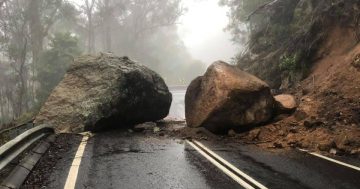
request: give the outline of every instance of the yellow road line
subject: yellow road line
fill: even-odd
[[[84,135],[82,139],[74,158],[65,184],[64,189],[74,189],[75,187],[79,169],[84,152],[89,136]]]

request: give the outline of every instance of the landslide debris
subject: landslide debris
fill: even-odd
[[[159,120],[167,116],[171,105],[172,97],[164,81],[158,74],[144,66],[133,61],[126,57],[118,57],[111,54],[101,54],[95,56],[91,55],[87,55],[77,58],[67,71],[67,73],[59,84],[53,91],[41,109],[35,120],[36,125],[46,122],[55,126],[57,132],[79,132],[87,130],[96,131],[114,127],[119,128],[140,123]]]

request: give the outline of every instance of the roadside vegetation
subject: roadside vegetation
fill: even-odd
[[[238,54],[235,61],[240,67],[250,72],[255,74],[265,80],[274,88],[280,88],[285,89],[291,87],[309,74],[309,70],[318,57],[316,57],[318,51],[321,46],[333,27],[338,24],[342,27],[352,28],[358,37],[360,32],[359,21],[359,2],[354,0],[321,0],[317,1],[307,0],[239,0],[221,0],[221,5],[230,7],[229,17],[230,22],[227,28],[233,35],[233,41],[236,43],[247,43],[246,50]]]

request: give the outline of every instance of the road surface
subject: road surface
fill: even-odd
[[[355,189],[360,187],[360,171],[299,151],[270,152],[253,146],[243,145],[236,143],[226,143],[222,141],[202,141],[198,144],[194,141],[189,141],[161,136],[130,132],[126,131],[109,131],[96,134],[90,137],[84,136],[82,143],[80,140],[74,141],[70,149],[63,153],[57,162],[55,168],[47,173],[50,181],[45,187],[59,189],[66,188],[70,189],[75,188],[102,188],[106,189],[115,188],[125,189],[150,188],[194,188],[198,189],[217,188],[231,189],[240,188],[274,188],[295,189],[299,188]],[[183,117],[183,97],[185,91],[173,91],[174,102],[169,115],[173,117]],[[359,168],[360,162],[356,160],[344,160]],[[219,155],[218,159],[213,153]],[[233,170],[238,169],[241,173]]]

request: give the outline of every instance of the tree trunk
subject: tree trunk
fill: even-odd
[[[2,125],[4,122],[5,116],[4,109],[5,103],[4,99],[3,90],[0,90],[0,124]]]
[[[92,28],[92,18],[91,13],[89,14],[88,12],[88,53],[92,53],[92,30],[91,32]]]
[[[106,51],[111,52],[112,48],[111,39],[111,13],[110,9],[111,9],[109,0],[105,0],[104,2],[105,6],[105,10],[107,10],[107,14],[106,12],[104,23],[105,21],[105,35]]]
[[[30,0],[28,12],[29,20],[29,24],[31,40],[32,61],[31,71],[33,79],[36,75],[36,65],[39,60],[41,54],[43,50],[43,44],[44,36],[43,25],[42,27],[39,11],[40,13],[39,7],[41,3],[41,0]],[[32,87],[32,92],[33,100],[35,100],[36,94],[36,87],[35,80],[34,78],[31,83]]]
[[[85,11],[88,19],[88,53],[93,53],[95,50],[95,43],[94,28],[92,16],[93,16],[93,10],[95,2],[95,0],[91,0],[90,4],[89,1],[90,0],[86,0],[85,3],[86,7]]]

